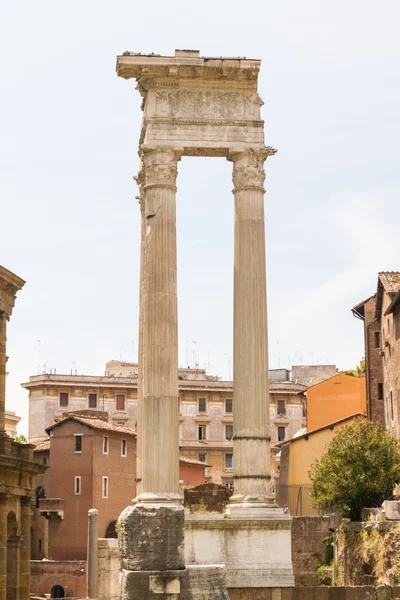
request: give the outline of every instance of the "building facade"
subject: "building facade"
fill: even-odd
[[[15,412],[10,410],[6,410],[5,413],[5,430],[9,437],[13,438],[14,440],[17,435],[17,428],[18,424],[21,420],[21,417],[17,416]]]
[[[51,427],[65,412],[86,410],[107,412],[111,423],[136,429],[137,415],[137,364],[118,361],[107,362],[104,376],[66,375],[52,373],[33,376],[22,386],[29,390],[29,439],[36,442],[46,437],[45,428]],[[233,481],[233,389],[231,381],[221,381],[218,377],[209,375],[203,369],[179,369],[179,423],[181,456],[207,463],[212,466],[206,468],[206,480],[230,486]],[[290,372],[282,369],[273,371],[270,386],[271,450],[272,458],[276,455],[274,444],[292,436],[306,424],[306,387],[289,380]],[[272,475],[276,475],[275,461],[271,460]]]
[[[384,424],[386,428],[391,434],[400,439],[400,272],[378,272],[377,290],[375,294],[352,309],[353,314],[364,321],[364,333],[369,411],[368,415],[371,419]]]

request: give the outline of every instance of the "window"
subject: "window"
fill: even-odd
[[[283,400],[278,400],[277,407],[277,413],[282,415],[286,414],[285,401]]]
[[[77,453],[81,453],[82,451],[82,434],[75,434],[75,452]]]
[[[232,399],[226,399],[225,402],[225,413],[232,413]]]
[[[306,404],[304,402],[302,405],[302,416],[305,417],[307,416]]]
[[[198,412],[201,413],[205,413],[207,410],[206,402],[206,398],[199,398],[198,401]]]
[[[204,425],[200,425],[198,428],[198,439],[199,441],[206,440],[206,426]]]
[[[108,477],[104,476],[102,478],[102,497],[104,498],[108,498]]]
[[[108,454],[108,438],[109,437],[105,436],[103,438],[103,454]]]
[[[395,337],[396,340],[400,339],[400,307],[398,306],[395,310],[393,314],[394,323]]]
[[[90,393],[88,396],[88,407],[91,408],[97,408],[97,394],[95,393]]]
[[[38,541],[38,545],[39,553],[43,552],[42,551],[42,541],[40,538]]]
[[[125,395],[123,394],[117,394],[116,397],[116,410],[124,411],[125,409]]]
[[[43,457],[43,465],[47,465],[47,457]]]
[[[207,455],[204,453],[199,453],[198,458],[198,460],[205,463],[206,461],[207,463]]]
[[[127,455],[127,441],[123,439],[121,442],[121,456],[126,457]]]
[[[67,408],[68,406],[69,397],[69,393],[65,392],[60,392],[59,400],[60,404],[60,408]]]
[[[225,436],[226,440],[232,440],[233,436],[233,426],[231,425],[226,425],[225,428]]]
[[[229,470],[232,469],[233,469],[233,454],[225,454],[225,469]]]
[[[278,441],[284,441],[285,439],[285,427],[278,427]]]
[[[81,493],[81,476],[75,476],[74,483],[74,490],[75,495],[80,495]]]
[[[374,342],[375,348],[380,348],[381,346],[381,338],[380,331],[375,331],[374,334]]]
[[[378,400],[383,400],[383,383],[379,383],[377,384],[378,394]]]

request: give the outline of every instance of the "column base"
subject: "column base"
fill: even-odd
[[[220,565],[205,565],[199,566],[188,566],[181,570],[155,571],[122,571],[122,578],[121,600],[157,600],[161,597],[173,600],[229,600],[225,579],[225,568]]]
[[[145,505],[149,504],[160,505],[172,505],[170,506],[182,505],[184,499],[182,495],[178,493],[169,493],[161,492],[159,493],[143,493],[138,496],[132,501],[134,505]]]
[[[243,502],[244,503],[236,503],[228,504],[226,508],[226,514],[233,519],[251,519],[258,518],[263,519],[284,520],[291,519],[290,515],[283,512],[283,509],[276,504]]]

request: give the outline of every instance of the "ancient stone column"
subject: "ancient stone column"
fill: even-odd
[[[30,596],[30,561],[31,539],[30,523],[31,515],[31,497],[25,497],[21,499],[21,535],[20,558],[19,587],[19,600],[29,600]]]
[[[138,443],[140,483],[139,493],[133,505],[124,510],[119,519],[119,544],[124,575],[122,581],[122,598],[136,598],[142,584],[148,587],[149,572],[179,570],[184,569],[184,513],[179,487],[178,371],[177,284],[176,239],[176,191],[177,163],[181,154],[169,149],[157,148],[143,153],[141,170],[138,177],[141,194],[142,224],[139,344]]]
[[[6,364],[7,360],[6,353],[6,332],[7,320],[6,313],[0,311],[0,437],[5,431],[5,410],[6,388]]]
[[[246,507],[264,507],[273,504],[270,470],[270,442],[268,364],[267,319],[264,202],[264,160],[276,151],[271,148],[232,153],[229,158],[233,161],[233,175],[235,206],[234,245],[234,387],[233,393],[234,435],[233,439],[234,459],[234,495],[231,499],[231,515],[236,503]]]
[[[141,405],[138,426],[139,444],[141,455],[141,492],[137,500],[141,502],[181,501],[179,490],[179,441],[178,418],[178,346],[177,291],[176,226],[176,189],[177,165],[180,155],[169,149],[159,148],[142,154],[142,168],[139,176],[143,192],[143,212],[142,271],[140,315],[140,331],[139,380],[141,389],[139,401]]]
[[[98,509],[90,509],[88,512],[88,537],[87,560],[87,596],[91,599],[97,599],[98,595],[98,579],[99,575],[98,570]]]
[[[8,503],[7,496],[4,494],[0,494],[0,600],[7,600],[7,525]]]

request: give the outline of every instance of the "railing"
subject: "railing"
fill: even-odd
[[[312,486],[307,484],[301,485],[278,485],[276,487],[276,500],[279,506],[286,504],[292,516],[319,516],[324,512],[313,506],[313,502],[311,496],[311,490]]]

